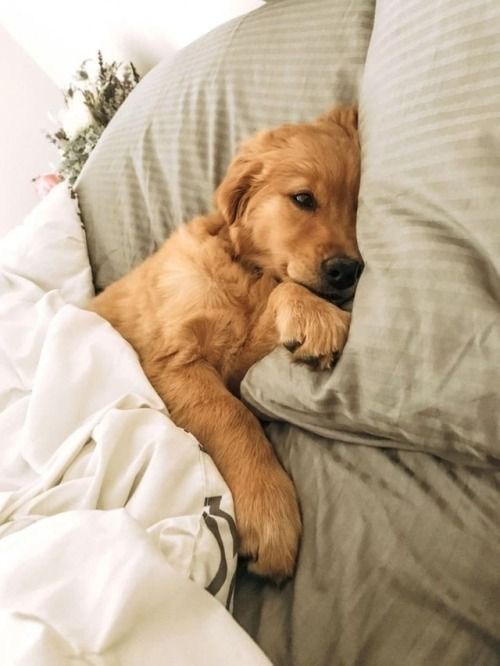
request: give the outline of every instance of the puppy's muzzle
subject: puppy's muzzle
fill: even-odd
[[[363,269],[363,264],[356,259],[344,256],[336,256],[328,258],[321,263],[321,275],[323,283],[330,299],[342,301],[347,296],[352,294]]]

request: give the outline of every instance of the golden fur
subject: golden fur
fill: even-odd
[[[328,258],[339,255],[360,258],[354,230],[359,179],[359,154],[355,108],[342,107],[309,124],[287,125],[259,134],[244,144],[215,195],[216,213],[195,219],[174,233],[156,253],[93,300],[88,307],[108,320],[135,348],[146,373],[177,424],[193,433],[209,452],[232,491],[240,540],[240,553],[250,559],[250,570],[279,580],[293,574],[301,529],[300,514],[294,486],[278,461],[258,421],[238,399],[240,382],[249,367],[281,343],[291,351],[293,360],[309,362],[319,368],[329,367],[345,344],[351,316],[317,294],[326,294],[320,265]],[[300,192],[314,193],[315,210],[302,210],[290,196]]]

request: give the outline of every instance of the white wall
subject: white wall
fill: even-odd
[[[48,110],[61,108],[62,96],[57,86],[37,65],[21,46],[0,26],[0,231],[0,237],[22,219],[38,200],[31,179],[50,170],[49,163],[57,160],[57,152],[44,136],[44,130],[54,129],[47,116]]]
[[[102,50],[106,60],[132,59],[143,73],[159,60],[220,24],[238,15],[243,14],[265,3],[261,0],[88,0],[83,3],[77,4],[63,0],[47,0],[41,3],[30,0],[0,0],[0,22],[32,56],[40,66],[59,86],[64,86],[78,65],[85,59],[94,56],[98,49]]]
[[[143,75],[159,60],[170,57],[178,49],[227,20],[261,6],[264,0],[140,0],[87,0],[82,4],[59,0],[36,2],[32,0],[0,0],[0,236],[24,217],[37,201],[30,178],[51,170],[50,161],[57,163],[57,153],[44,137],[43,130],[54,131],[46,112],[57,112],[63,104],[59,89],[66,87],[76,69],[83,60],[94,57],[100,48],[106,61],[131,59]]]

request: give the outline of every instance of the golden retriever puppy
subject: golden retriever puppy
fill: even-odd
[[[292,360],[306,362],[318,369],[330,368],[346,341],[351,316],[337,306],[352,296],[362,266],[355,235],[355,224],[360,162],[355,108],[341,107],[309,124],[289,124],[261,133],[244,143],[215,194],[215,213],[195,219],[175,232],[155,254],[91,301],[89,308],[108,320],[136,350],[147,376],[165,403],[175,423],[194,434],[213,459],[232,492],[240,540],[239,553],[248,558],[250,571],[279,580],[293,574],[301,530],[301,518],[293,484],[279,463],[257,419],[238,398],[240,382],[250,366],[281,344],[290,351]]]

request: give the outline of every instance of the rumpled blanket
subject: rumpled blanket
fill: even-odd
[[[78,206],[63,183],[55,188],[25,221],[0,242],[0,659],[1,665],[116,664],[264,664],[269,662],[230,616],[236,563],[235,526],[231,494],[214,465],[194,437],[175,426],[143,372],[133,349],[106,321],[82,308],[94,292]]]

